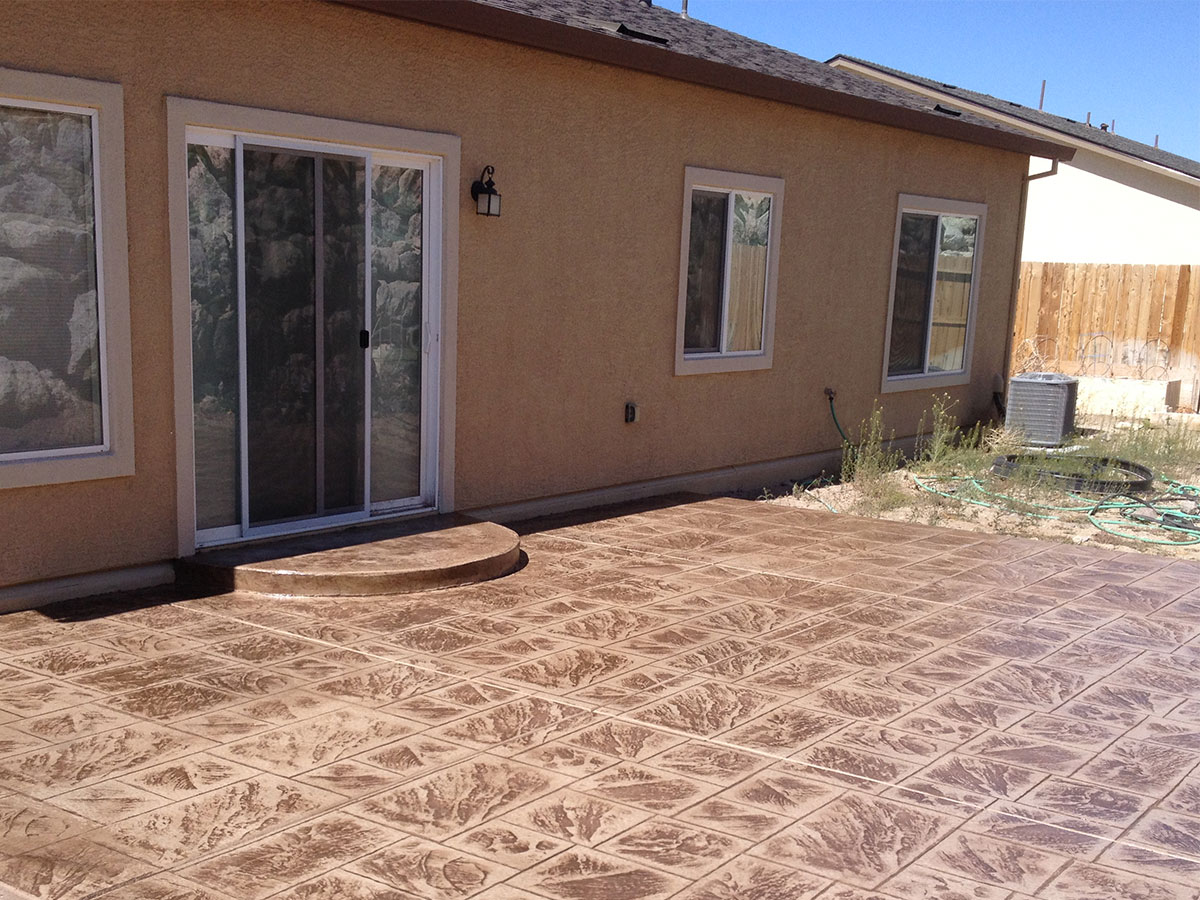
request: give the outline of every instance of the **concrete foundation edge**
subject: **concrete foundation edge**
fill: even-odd
[[[643,481],[463,511],[474,518],[499,522],[510,522],[675,493],[690,492],[705,494],[751,490],[791,480],[802,480],[840,469],[842,450],[838,449]],[[173,562],[166,562],[35,582],[0,589],[0,613],[34,608],[58,601],[123,590],[130,590],[172,583],[175,577]],[[914,436],[889,442],[892,448],[911,454],[918,438]]]
[[[134,590],[172,583],[175,578],[174,567],[170,561],[110,570],[76,575],[0,588],[0,614],[44,606],[59,601],[121,591]]]
[[[671,493],[690,492],[706,494],[734,491],[754,490],[787,481],[808,479],[824,473],[836,473],[840,468],[842,449],[833,450],[662,478],[464,511],[467,515],[496,522],[510,522],[635,500]],[[909,452],[917,440],[913,437],[891,442],[894,448]]]

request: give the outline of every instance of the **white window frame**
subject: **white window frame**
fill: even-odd
[[[123,91],[119,84],[0,68],[0,105],[56,111],[88,116],[92,122],[92,142],[98,339],[102,424],[102,442],[94,445],[0,454],[0,489],[128,476],[134,473],[132,382],[124,168]]]
[[[446,512],[454,510],[454,451],[456,372],[458,227],[461,139],[454,135],[176,97],[167,97],[169,199],[175,389],[177,534],[179,556],[190,555],[198,546],[250,539],[240,526],[197,533],[192,392],[192,338],[186,150],[191,137],[234,141],[234,134],[252,143],[257,138],[266,145],[330,151],[338,145],[386,163],[419,156],[430,163],[430,195],[439,197],[439,215],[422,220],[426,228],[424,282],[438,299],[431,311],[437,321],[424,323],[424,344],[435,376],[422,385],[422,489],[429,506],[372,505],[371,515],[400,515],[431,511]],[[330,517],[269,531],[288,533],[331,526]],[[440,273],[429,264],[440,257]]]
[[[884,342],[881,393],[892,393],[911,390],[923,390],[962,385],[970,382],[971,376],[975,323],[977,319],[981,273],[986,225],[987,204],[982,203],[906,194],[900,194],[896,216]],[[892,376],[888,373],[902,221],[905,213],[944,216],[971,216],[977,218],[978,222],[972,266],[972,277],[965,334],[963,368],[950,372],[930,372]],[[932,332],[932,316],[926,331],[926,366],[928,366],[928,350]],[[936,289],[936,278],[930,292],[932,304],[932,290]]]
[[[687,166],[685,170],[676,337],[675,375],[688,375],[768,369],[772,366],[778,274],[778,266],[785,181],[781,178]],[[766,282],[763,301],[763,325],[761,349],[753,351],[694,352],[685,350],[685,330],[692,196],[693,190],[706,190],[730,194],[736,191],[772,196],[768,234]],[[729,257],[731,249],[727,235],[722,306],[723,320],[728,314]],[[728,233],[732,234],[732,209]],[[722,324],[722,342],[726,332]]]

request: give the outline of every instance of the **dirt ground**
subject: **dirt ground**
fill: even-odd
[[[972,454],[954,454],[942,468],[925,460],[894,471],[877,471],[845,483],[825,483],[804,488],[787,483],[765,487],[757,499],[778,505],[810,509],[820,509],[887,520],[950,527],[966,531],[1016,535],[1079,545],[1117,548],[1183,559],[1200,560],[1200,543],[1155,543],[1166,539],[1187,537],[1160,530],[1126,527],[1118,512],[1097,515],[1115,530],[1142,535],[1143,541],[1107,533],[1089,520],[1086,509],[1071,511],[1035,510],[1052,518],[1026,514],[1006,503],[959,486],[952,476],[974,475],[993,494],[1012,492],[1028,497],[1021,488],[994,477],[987,470],[994,455],[981,446]],[[1145,383],[1122,379],[1091,379],[1081,397],[1076,420],[1084,453],[1133,460],[1149,466],[1161,479],[1163,471],[1184,484],[1200,485],[1200,415],[1140,410],[1131,413],[1122,408],[1133,388],[1144,388]],[[1058,506],[1087,507],[1092,497],[1048,490],[1037,493],[1036,502]],[[981,500],[994,506],[940,496],[920,487],[921,481],[972,500]],[[1200,499],[1181,501],[1180,509],[1192,515],[1200,514]],[[999,453],[1019,450],[1019,445],[1001,433]],[[850,433],[868,441],[866,423]],[[1165,490],[1165,484],[1156,480],[1154,491]]]
[[[884,520],[934,525],[974,532],[1013,535],[1080,545],[1125,549],[1182,559],[1200,560],[1200,544],[1182,546],[1149,544],[1113,536],[1097,528],[1082,514],[1072,514],[1060,519],[1039,519],[1030,516],[943,498],[925,491],[916,484],[913,473],[902,469],[889,476],[897,494],[908,500],[893,508],[874,510],[872,501],[853,483],[827,485],[793,493],[791,485],[779,485],[780,495],[763,500],[776,505],[807,509],[832,509],[840,513],[860,514],[864,512]]]

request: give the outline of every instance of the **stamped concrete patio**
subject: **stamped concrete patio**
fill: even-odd
[[[228,594],[190,599],[164,591],[0,616],[0,881],[19,896],[124,900],[451,900],[765,900],[913,898],[1199,900],[1200,863],[1200,566],[1147,556],[865,520],[722,499],[619,511],[603,518],[539,523],[522,531],[529,564],[516,574],[484,584],[402,596],[343,599]]]

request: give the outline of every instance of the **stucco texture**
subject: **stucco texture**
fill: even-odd
[[[842,421],[852,426],[868,415],[880,386],[897,197],[907,192],[988,204],[972,385],[948,390],[966,416],[987,410],[994,373],[1003,370],[1025,156],[814,112],[318,2],[265,4],[7,3],[0,38],[0,65],[119,82],[124,88],[136,458],[134,477],[0,492],[6,547],[0,558],[0,585],[165,559],[177,554],[173,418],[165,95],[174,95],[455,134],[462,137],[455,504],[461,510],[812,452],[838,446],[822,388],[836,388]],[[674,365],[683,179],[687,165],[785,178],[773,367],[763,371],[678,377]],[[887,423],[901,435],[913,433],[932,392],[912,391],[883,397]],[[505,201],[500,219],[475,216],[466,185],[489,163]],[[640,403],[641,422],[623,424],[624,402]]]

